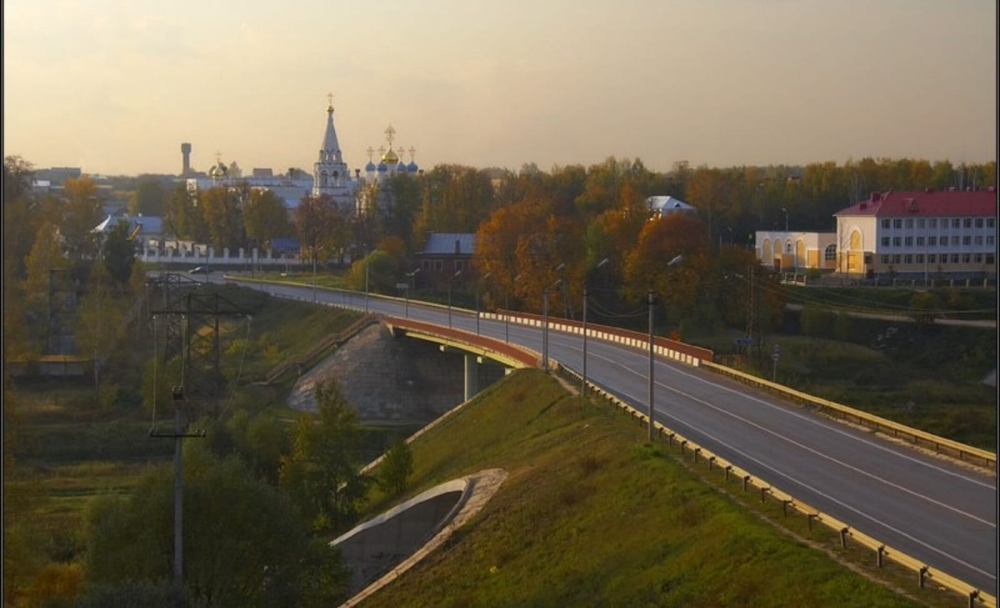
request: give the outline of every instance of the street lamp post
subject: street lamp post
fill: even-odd
[[[492,275],[488,271],[480,280],[476,282],[476,293],[475,297],[476,301],[476,332],[478,336],[480,333],[480,281],[484,281]]]
[[[366,259],[365,264],[365,307],[366,313],[369,312],[369,263]]]
[[[652,443],[654,435],[654,400],[655,390],[654,367],[655,344],[654,343],[654,295],[652,287],[652,281],[650,281],[650,287],[647,294],[648,312],[648,384],[648,405],[647,409],[648,421],[648,441]],[[667,267],[675,265],[681,261],[683,257],[681,254],[668,261]]]
[[[463,273],[460,269],[449,279],[448,284],[448,304],[447,308],[448,312],[448,327],[452,329],[451,301],[452,301],[451,295],[452,293],[452,282],[456,279]]]
[[[549,368],[548,361],[549,329],[548,316],[549,290],[560,286],[562,279],[558,279],[555,283],[550,286],[546,286],[543,290],[543,369],[547,372]]]
[[[420,267],[410,272],[405,274],[407,275],[409,281],[409,285],[406,292],[405,309],[405,317],[408,318],[408,308],[410,293],[411,289],[413,288],[415,275],[420,272]]]
[[[508,287],[505,291],[505,312],[504,316],[505,322],[505,342],[509,344],[509,310],[510,312],[509,303],[509,292],[510,288]],[[512,283],[516,284],[521,277],[520,273],[513,278]]]
[[[317,268],[316,251],[314,250],[312,255],[313,259],[313,277],[312,281],[313,285],[313,303],[317,303],[317,290],[316,286],[317,276]]]
[[[587,359],[588,333],[587,320],[588,287],[585,277],[584,282],[583,297],[582,320],[583,346],[582,353],[582,367],[581,396],[586,398],[587,386]],[[609,259],[605,258],[597,264],[595,269],[599,269],[608,263]]]

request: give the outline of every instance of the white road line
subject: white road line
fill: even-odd
[[[819,451],[802,443],[771,430],[759,424],[672,387],[656,382],[657,385],[740,421],[746,424],[798,447],[819,457],[839,465],[845,468],[908,494],[976,521],[996,530],[996,523],[984,519],[900,485],[863,470]],[[691,424],[673,416],[667,415],[695,429]],[[626,367],[621,366],[639,377],[640,374]],[[748,458],[753,458],[740,452]],[[727,445],[722,441],[720,445]],[[714,438],[706,433],[706,436]]]
[[[833,424],[797,412],[786,406],[775,405],[751,394],[745,393],[711,381],[678,368],[658,358],[657,362],[671,371],[684,376],[755,402],[778,412],[795,417],[801,420],[825,429],[892,455],[984,488],[995,490],[996,486],[944,468],[914,457],[846,431]],[[633,373],[637,373],[619,362],[595,355]],[[667,385],[662,386],[671,390]]]

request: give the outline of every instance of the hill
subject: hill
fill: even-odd
[[[880,606],[913,606],[919,603],[861,575],[831,557],[837,542],[825,531],[800,529],[797,538],[778,531],[768,520],[767,510],[740,501],[738,484],[707,483],[697,471],[663,453],[664,446],[643,444],[644,431],[628,418],[567,393],[557,381],[536,370],[521,370],[494,386],[413,442],[414,494],[439,483],[497,466],[508,471],[507,480],[485,508],[440,549],[360,605],[365,606]],[[382,496],[374,498],[368,512],[374,515],[390,505]],[[918,599],[935,603],[930,594]]]

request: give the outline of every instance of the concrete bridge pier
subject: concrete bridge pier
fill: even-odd
[[[479,380],[478,357],[474,354],[464,353],[464,400],[468,401],[479,392]]]

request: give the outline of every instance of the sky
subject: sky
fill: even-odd
[[[247,171],[256,167],[312,169],[323,137],[329,92],[343,158],[353,170],[369,162],[366,150],[385,144],[384,130],[391,124],[396,132],[396,149],[416,149],[414,160],[425,169],[441,163],[516,169],[532,161],[542,170],[573,164],[592,165],[610,157],[641,159],[650,170],[667,171],[678,161],[711,166],[801,164],[875,157],[984,162],[997,157],[997,3],[993,0],[366,0],[230,1],[4,0],[3,149],[40,167],[71,166],[90,174],[180,173],[182,141],[192,143],[192,168],[206,170],[220,158]]]

